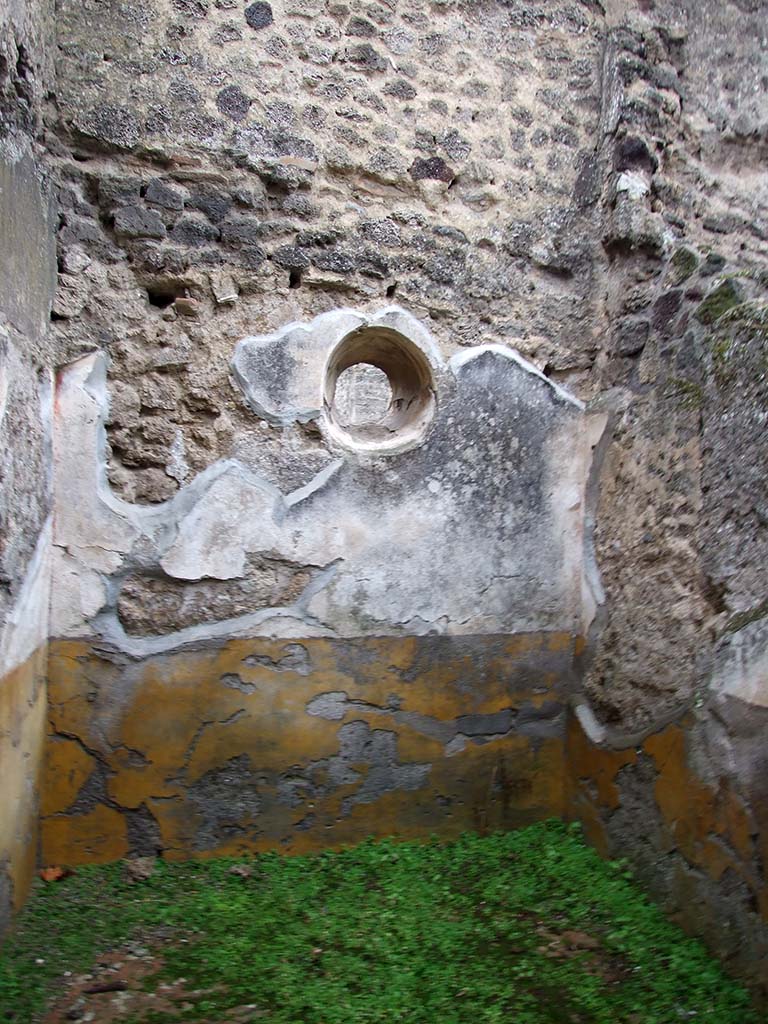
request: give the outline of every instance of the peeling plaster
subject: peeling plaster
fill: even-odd
[[[196,476],[167,503],[151,507],[133,506],[112,495],[106,480],[104,419],[107,405],[104,357],[91,354],[64,371],[59,384],[56,456],[57,506],[56,544],[66,550],[68,587],[53,629],[61,636],[95,635],[137,657],[223,636],[421,634],[435,630],[468,633],[547,629],[583,632],[599,600],[585,527],[585,498],[593,447],[605,421],[591,420],[583,406],[511,349],[496,345],[477,346],[445,362],[422,324],[401,309],[389,308],[372,317],[344,309],[321,315],[306,326],[291,325],[272,335],[241,341],[232,364],[250,405],[264,406],[266,392],[274,397],[273,415],[283,422],[313,410],[322,431],[326,417],[310,394],[321,394],[326,361],[339,341],[361,327],[395,329],[420,349],[435,373],[437,413],[429,435],[418,447],[382,459],[368,452],[342,451],[305,485],[286,495],[234,459],[222,460]],[[309,583],[297,602],[214,622],[201,622],[158,637],[127,637],[115,613],[116,580],[132,572],[163,572],[176,580],[242,580],[248,556],[260,555],[314,568]],[[81,498],[70,508],[73,485]]]

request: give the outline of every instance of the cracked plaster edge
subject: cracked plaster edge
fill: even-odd
[[[93,454],[96,484],[94,500],[136,532],[126,550],[96,546],[119,557],[118,567],[111,573],[89,567],[78,555],[90,545],[84,536],[80,545],[54,543],[53,547],[71,556],[79,564],[96,574],[104,589],[105,603],[115,602],[123,574],[131,568],[143,568],[130,555],[141,538],[151,540],[155,549],[153,558],[159,568],[164,553],[174,542],[183,519],[193,511],[219,479],[232,471],[247,483],[260,489],[273,500],[273,515],[276,522],[285,518],[292,509],[328,484],[344,462],[339,460],[322,470],[304,486],[286,494],[235,459],[218,460],[200,472],[170,499],[155,506],[143,506],[127,502],[115,495],[108,481],[106,421],[109,409],[107,379],[108,355],[101,351],[85,355],[67,365],[61,373],[59,386],[82,390],[94,404],[94,418],[88,426],[95,442]],[[313,577],[296,602],[289,606],[278,606],[214,623],[200,624],[156,638],[134,638],[125,633],[114,610],[104,611],[65,632],[66,639],[84,638],[113,645],[132,658],[165,653],[196,643],[228,636],[278,635],[262,628],[270,621],[295,621],[301,625],[294,635],[335,635],[306,612],[306,604],[329,579],[327,566]],[[64,421],[58,441],[66,443],[68,423]],[[51,634],[46,624],[44,640]]]
[[[325,467],[308,483],[286,494],[235,459],[218,460],[200,472],[170,499],[155,506],[143,506],[127,502],[115,495],[108,481],[106,420],[109,408],[107,379],[108,357],[102,350],[80,357],[61,371],[60,386],[64,386],[68,376],[81,373],[80,381],[69,381],[70,386],[82,388],[96,405],[96,417],[91,429],[95,431],[96,499],[138,532],[125,555],[142,536],[154,542],[158,564],[165,549],[172,545],[181,522],[205,496],[217,480],[229,472],[235,472],[242,478],[274,498],[276,523],[282,521],[293,508],[327,485],[345,463],[342,457]],[[196,642],[219,639],[222,635],[243,636],[269,620],[297,617],[317,635],[336,635],[335,631],[306,614],[300,603],[321,589],[311,582],[294,606],[263,609],[256,613],[189,627],[155,638],[131,638],[124,632],[113,610],[89,620],[95,628],[86,635],[114,644],[132,657],[145,643],[149,654],[167,653]],[[412,335],[415,329],[441,369],[447,367],[455,373],[463,365],[489,351],[508,359],[543,381],[555,392],[582,412],[585,405],[563,390],[511,348],[503,345],[479,345],[458,353],[446,364],[426,328],[408,312],[394,305],[371,317],[347,309],[330,311],[315,318],[309,325],[291,324],[261,339],[264,344],[298,328],[306,332],[320,321],[333,322],[342,316],[350,319],[351,331],[368,326],[378,326],[398,330],[403,318],[412,332],[406,336],[417,344]],[[434,623],[423,622],[423,629],[410,622],[393,624],[385,635],[400,635],[404,626],[419,635],[434,631]],[[108,591],[113,589],[116,575],[94,570]],[[69,545],[56,545],[79,560]],[[76,628],[67,632],[67,637],[73,639],[81,635]],[[339,340],[351,332],[347,329]]]
[[[327,484],[334,478],[344,464],[344,458],[338,458],[318,472],[310,481],[284,496],[284,500],[286,508],[285,514],[314,494],[324,489]]]
[[[81,357],[63,369],[60,383],[79,384],[67,379],[81,367],[88,367],[79,385],[96,405],[96,499],[138,532],[139,536],[157,536],[163,529],[174,530],[182,519],[191,512],[219,478],[229,472],[235,472],[249,483],[261,489],[274,499],[280,517],[325,486],[344,464],[344,458],[338,458],[300,488],[286,494],[236,459],[220,459],[198,473],[171,498],[154,506],[144,506],[126,501],[116,495],[109,484],[108,471],[106,421],[109,410],[109,394],[107,384],[108,356],[102,350]],[[392,321],[404,318],[422,334],[421,340],[408,335],[411,341],[429,346],[425,353],[441,368],[445,366],[439,351],[423,325],[400,307],[388,307],[373,317],[365,317],[350,310],[338,310],[319,315],[307,327],[300,324],[288,325],[276,333],[259,338],[271,341],[299,327],[308,333],[318,321],[332,321],[342,314],[355,316],[361,326],[385,326],[397,330]],[[539,378],[564,400],[584,412],[584,404],[553,382],[510,347],[492,344],[476,346],[455,354],[447,364],[455,372],[468,362],[490,351],[513,361],[527,372]],[[238,348],[245,342],[255,340],[247,337],[238,343]],[[83,547],[89,546],[85,538]]]
[[[228,472],[235,471],[276,499],[284,501],[285,497],[272,483],[254,473],[236,459],[218,459],[196,475],[167,501],[151,506],[128,502],[116,495],[109,482],[108,469],[106,421],[109,411],[110,396],[107,383],[108,355],[101,351],[82,357],[65,367],[64,374],[74,371],[79,365],[90,361],[91,367],[79,384],[96,405],[96,421],[93,427],[96,434],[95,456],[97,475],[96,497],[105,506],[138,530],[140,535],[148,536],[164,526],[172,526],[190,513],[217,480]],[[66,423],[61,433],[66,434]]]
[[[311,582],[294,605],[270,607],[251,613],[210,623],[197,624],[160,636],[132,636],[126,633],[114,610],[102,611],[78,630],[50,637],[50,641],[81,641],[96,650],[103,650],[135,660],[158,656],[173,655],[218,644],[222,641],[266,639],[289,643],[321,638],[348,641],[421,637],[433,635],[466,637],[490,635],[474,632],[449,634],[426,628],[415,632],[409,629],[397,628],[400,624],[372,632],[340,632],[306,612],[301,606]],[[324,572],[336,567],[334,562]]]
[[[580,724],[587,737],[593,745],[602,750],[621,751],[633,748],[640,748],[648,738],[663,731],[671,725],[678,724],[694,709],[694,702],[689,700],[672,708],[663,714],[653,719],[645,726],[635,731],[629,732],[605,724],[600,721],[585,694],[581,693],[572,697],[570,701],[570,709]]]
[[[553,381],[544,374],[533,364],[527,360],[513,347],[494,343],[476,345],[456,353],[451,357],[448,363],[449,368],[456,376],[465,365],[487,353],[499,356],[517,364],[522,370],[544,382],[560,400],[574,407],[582,413],[587,409],[585,403]]]
[[[511,711],[511,722],[509,728],[497,732],[473,733],[462,732],[458,725],[465,716],[458,715],[448,720],[402,708],[399,704],[377,705],[360,698],[350,697],[347,691],[328,691],[314,695],[305,705],[305,714],[335,723],[342,727],[364,719],[347,716],[358,714],[390,716],[392,721],[442,745],[444,757],[452,757],[463,752],[470,745],[484,745],[504,740],[514,735],[525,736],[531,740],[533,745],[547,738],[546,730],[537,732],[535,728],[536,723],[555,725],[558,733],[565,737],[568,704],[558,700],[547,702],[555,705],[556,713],[553,717],[545,715],[528,720],[524,714],[527,707],[539,711],[548,705],[533,705],[527,700],[499,711]],[[323,698],[330,699],[324,705]]]
[[[151,540],[156,549],[155,557],[159,564],[166,550],[172,546],[181,523],[200,503],[219,480],[230,473],[237,475],[243,482],[260,490],[273,501],[273,517],[278,524],[291,510],[328,484],[344,463],[342,458],[325,467],[304,485],[286,494],[269,481],[236,459],[220,459],[199,472],[169,500],[150,507],[128,502],[115,494],[108,480],[108,470],[106,422],[109,410],[109,395],[107,383],[108,355],[100,351],[79,358],[65,367],[60,378],[60,387],[83,390],[94,404],[95,417],[89,427],[94,437],[95,501],[136,532],[131,543],[121,550],[120,546],[102,549],[120,556],[120,564],[127,560],[137,541],[143,538]],[[77,553],[94,545],[84,536],[80,545],[56,543],[56,547],[71,555],[83,564]],[[67,442],[68,424],[60,420],[57,431],[59,444]],[[105,582],[113,576],[96,570]]]
[[[162,636],[150,637],[132,637],[125,632],[114,612],[99,615],[90,623],[87,633],[69,635],[60,639],[82,640],[95,649],[103,645],[116,653],[138,660],[155,656],[169,655],[231,639],[270,639],[290,641],[322,637],[336,637],[336,632],[313,620],[294,605],[270,608],[213,623],[194,625]],[[295,629],[286,629],[286,624],[295,624]]]
[[[292,321],[276,330],[266,334],[248,335],[239,340],[230,359],[230,368],[233,380],[240,391],[247,407],[261,419],[278,426],[288,426],[295,422],[305,423],[318,418],[322,410],[322,401],[317,407],[300,410],[293,409],[282,415],[266,409],[254,396],[247,377],[243,371],[242,364],[249,350],[263,348],[276,344],[284,344],[290,335],[300,334],[309,340],[317,329],[316,325],[331,314],[327,313],[318,316],[307,324],[300,321]]]
[[[52,514],[49,514],[41,530],[17,597],[0,634],[0,678],[25,662],[48,638],[49,612],[52,566]]]
[[[147,657],[176,653],[188,647],[233,638],[268,637],[278,639],[300,639],[305,637],[336,636],[336,632],[312,616],[307,609],[312,598],[332,581],[342,559],[338,559],[316,570],[296,601],[289,605],[279,605],[213,622],[199,623],[159,636],[130,636],[119,621],[116,604],[120,581],[109,579],[114,586],[110,599],[115,603],[113,607],[98,614],[86,624],[90,628],[84,635],[76,633],[69,635],[65,639],[84,639],[92,645],[103,643],[132,658],[141,659]],[[297,623],[297,632],[285,632],[285,623]],[[279,632],[271,631],[267,626],[273,622],[282,624]]]
[[[290,334],[301,333],[311,338],[327,331],[333,335],[334,341],[323,341],[324,346],[337,345],[349,334],[366,328],[386,328],[403,334],[420,347],[434,369],[441,369],[447,366],[440,349],[423,323],[405,308],[393,304],[373,313],[367,313],[348,307],[341,307],[319,314],[308,322],[292,321],[273,332],[246,336],[237,343],[232,363],[242,350],[249,347],[263,347],[283,341]]]
[[[328,362],[334,350],[349,335],[367,328],[387,328],[401,334],[418,347],[436,374],[448,369],[456,377],[464,365],[486,353],[493,353],[514,362],[525,372],[541,380],[560,400],[582,412],[586,409],[585,403],[550,379],[512,347],[495,343],[481,344],[458,352],[446,361],[429,331],[417,318],[400,306],[389,306],[372,315],[346,307],[320,314],[308,323],[294,321],[269,334],[245,336],[238,342],[230,363],[233,376],[248,407],[263,419],[281,426],[322,418],[323,412],[323,389]],[[243,355],[249,348],[262,348],[286,342],[289,337],[298,333],[319,349],[326,350],[317,406],[290,409],[280,412],[268,411],[255,398],[251,387],[241,368]]]

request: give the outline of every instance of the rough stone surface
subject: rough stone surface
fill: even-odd
[[[44,106],[53,81],[53,4],[32,0],[8,0],[0,8],[0,770],[4,803],[0,815],[0,937],[25,898],[36,869],[39,784],[46,715],[46,650],[50,577],[51,439],[52,367],[56,359],[49,327],[56,278],[54,233],[56,222],[51,179],[43,165],[41,141]],[[77,309],[77,302],[70,297],[68,307]]]
[[[58,132],[64,142],[54,160],[64,183],[60,249],[82,248],[93,261],[85,273],[90,296],[73,317],[56,322],[61,345],[71,359],[85,351],[88,337],[109,353],[112,390],[158,371],[166,377],[163,404],[145,403],[137,420],[109,424],[111,484],[128,500],[165,501],[180,483],[166,471],[174,444],[181,443],[192,474],[244,447],[270,446],[272,474],[302,434],[259,429],[229,383],[227,367],[233,340],[255,331],[264,334],[346,304],[374,312],[393,297],[426,323],[447,357],[464,345],[508,343],[551,375],[587,396],[600,333],[589,300],[595,269],[602,260],[595,206],[575,191],[597,130],[603,22],[581,4],[531,3],[427,6],[367,14],[322,1],[308,12],[281,4],[252,3],[239,13],[242,41],[224,42],[234,11],[210,5],[204,18],[150,4],[128,5],[109,19],[87,18],[80,2],[59,5]],[[119,209],[145,206],[154,214],[148,233],[121,234]],[[237,302],[220,303],[209,277],[223,273],[233,281]],[[169,311],[176,295],[199,302],[195,324]],[[171,205],[156,202],[160,187],[175,196]],[[534,139],[538,123],[552,123],[543,140]]]
[[[202,623],[234,618],[265,608],[294,605],[310,581],[310,574],[306,569],[277,559],[250,559],[244,580],[233,583],[226,581],[210,581],[195,583],[160,577],[133,575],[123,583],[117,603],[117,613],[126,633],[133,635],[152,635],[169,633]]]
[[[603,77],[604,153],[624,175],[632,174],[638,187],[613,194],[610,178],[603,187],[603,244],[611,259],[605,278],[610,343],[599,361],[601,385],[613,410],[613,439],[603,462],[595,538],[606,598],[606,612],[586,687],[603,718],[630,727],[650,726],[656,716],[687,705],[709,685],[713,649],[730,613],[746,611],[764,599],[759,586],[747,585],[748,563],[761,564],[764,539],[751,505],[760,506],[758,477],[764,476],[765,453],[760,441],[763,380],[754,363],[748,371],[743,340],[733,346],[733,386],[729,391],[722,372],[735,302],[763,303],[764,243],[768,194],[755,163],[760,145],[754,104],[766,59],[751,31],[756,15],[707,3],[686,5],[656,4],[647,17],[619,4],[613,13]],[[745,78],[730,77],[728,52],[744,70]],[[661,153],[653,140],[663,136],[666,143]],[[755,360],[765,344],[755,339]],[[756,149],[746,142],[745,130],[752,135]]]

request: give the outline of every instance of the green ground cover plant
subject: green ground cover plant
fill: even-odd
[[[228,858],[173,864],[160,861],[146,881],[130,883],[121,864],[83,869],[61,882],[37,888],[0,956],[0,1020],[28,1023],[39,1019],[63,972],[87,970],[101,954],[139,936],[164,934],[159,968],[142,982],[150,988],[183,976],[193,993],[172,1013],[149,1010],[131,1018],[132,1024],[152,1024],[180,1020],[219,1023],[233,1007],[247,1007],[252,1019],[275,1024],[497,1024],[673,1024],[694,1020],[711,1024],[754,1024],[765,1019],[751,1008],[748,995],[697,942],[684,936],[638,889],[621,863],[604,862],[583,843],[578,827],[549,821],[513,833],[465,836],[453,843],[369,842],[342,852],[288,858],[273,854],[238,860]]]

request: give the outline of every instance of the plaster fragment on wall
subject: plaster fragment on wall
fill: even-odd
[[[187,788],[187,796],[199,815],[199,821],[195,834],[194,845],[197,850],[213,849],[229,838],[256,832],[256,821],[261,811],[263,803],[260,791],[267,781],[264,775],[253,768],[250,756],[243,754],[229,760],[223,767],[210,770]]]
[[[102,576],[84,565],[57,547],[52,548],[53,569],[52,574],[56,584],[52,589],[51,602],[51,633],[56,636],[68,636],[82,630],[87,622],[104,607],[107,597],[106,587]]]
[[[238,691],[247,695],[253,694],[256,689],[256,684],[245,681],[237,673],[227,673],[220,678],[220,682],[227,687]]]
[[[283,646],[284,653],[281,657],[274,659],[268,656],[255,654],[247,656],[242,663],[250,667],[265,667],[278,672],[294,672],[300,675],[307,675],[311,670],[311,661],[309,653],[304,645],[297,643],[290,643]]]
[[[342,817],[349,815],[356,804],[374,802],[387,793],[399,790],[416,790],[424,784],[431,769],[431,764],[400,764],[397,760],[397,734],[387,730],[371,730],[367,723],[360,721],[352,721],[339,729],[339,756],[328,759],[332,774],[343,775],[355,766],[366,766],[367,770],[357,791],[342,801],[341,810]]]
[[[458,731],[467,737],[483,737],[491,735],[500,735],[505,733],[511,728],[514,718],[514,713],[510,708],[491,714],[477,714],[458,717],[457,724]]]
[[[80,359],[63,370],[59,379],[56,398],[56,430],[54,448],[54,471],[56,515],[54,523],[54,542],[64,548],[75,546],[88,546],[121,553],[128,552],[141,532],[131,517],[132,507],[114,498],[106,484],[105,463],[105,437],[103,422],[108,405],[106,386],[106,363],[103,355],[93,354]]]
[[[250,477],[237,467],[232,467],[216,479],[190,512],[181,521],[175,541],[159,562],[168,575],[179,579],[198,580],[207,577],[223,580],[233,579],[243,576],[246,564],[246,554],[258,548],[264,552],[281,551],[281,532],[275,520],[280,495],[274,487]]]
[[[165,468],[168,475],[177,480],[180,485],[184,484],[188,478],[190,473],[190,468],[185,457],[185,451],[184,438],[181,430],[176,430],[170,450],[170,458]]]
[[[307,703],[306,710],[309,715],[319,717],[331,721],[338,721],[344,718],[347,712],[349,700],[347,693],[343,691],[333,691],[317,695]]]

